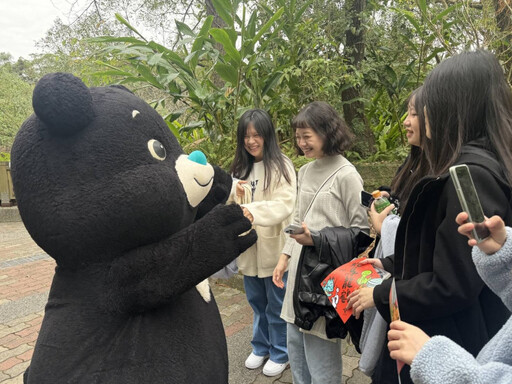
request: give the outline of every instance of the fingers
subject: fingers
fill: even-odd
[[[358,289],[353,292],[347,297],[348,301],[347,308],[348,309],[352,308],[356,303],[358,303],[360,291],[359,289]]]
[[[353,316],[357,319],[359,319],[360,314],[364,309],[363,305],[360,303],[359,296],[357,293],[360,290],[356,290],[351,294],[348,297],[349,300],[347,305],[347,309],[348,309],[352,308],[353,312]]]
[[[401,341],[391,341],[393,342],[388,342],[388,348],[390,352],[390,357],[395,360],[402,360],[403,358],[403,354],[400,348],[401,343],[399,342]]]
[[[250,211],[245,207],[242,207],[243,213],[246,218],[252,223],[254,220],[254,218]]]
[[[461,224],[458,228],[458,232],[463,235],[468,236],[466,237],[471,238],[471,233],[475,226],[474,223],[469,222]]]
[[[387,346],[390,353],[390,357],[395,360],[404,360],[404,352],[403,350],[405,346],[402,337],[404,336],[403,331],[394,330],[390,330],[388,333],[388,341]]]
[[[400,339],[401,333],[403,331],[391,330],[389,331],[388,332],[388,339],[389,341],[398,340]]]
[[[390,327],[391,330],[405,330],[408,324],[407,323],[400,320],[396,320],[396,321],[391,322]]]
[[[273,275],[272,280],[275,285],[280,288],[284,288],[284,283],[282,280],[282,276],[284,275],[283,271],[281,271],[276,268],[273,273]]]
[[[352,308],[354,317],[358,319],[360,315],[365,309],[370,308],[375,306],[373,299],[373,288],[363,287],[358,289],[350,294],[347,299],[348,299],[347,307],[348,309]]]
[[[506,236],[505,228],[505,224],[503,220],[499,216],[495,215],[485,221],[485,225],[489,228],[490,232],[494,235],[502,231],[505,236]]]
[[[366,258],[358,263],[361,265],[366,264],[370,264],[377,268],[383,269],[383,265],[381,260],[380,259],[370,258]]]
[[[477,245],[478,243],[476,239],[472,239],[472,238],[468,240],[468,245],[472,247]]]
[[[236,188],[236,195],[240,197],[243,197],[245,195],[245,191],[241,184],[244,184],[248,182],[240,179],[237,183]]]
[[[461,225],[465,223],[468,219],[468,214],[466,212],[462,212],[457,215],[455,221],[456,219],[457,224]]]
[[[385,208],[380,214],[383,215],[387,216],[395,207],[395,205],[393,204],[391,204]]]
[[[286,286],[285,285],[282,279],[287,268],[288,260],[288,256],[285,254],[281,254],[278,262],[273,272],[272,279],[273,283],[278,287],[282,289]]]
[[[399,349],[395,351],[390,351],[390,356],[393,360],[397,360],[402,361],[404,360],[403,355],[403,353]]]
[[[255,243],[257,239],[257,235],[255,230],[253,228],[248,234],[241,236],[238,237],[235,241],[235,243],[238,249],[239,253],[242,253],[250,247]]]
[[[484,224],[489,230],[490,236],[483,241],[479,243],[473,237],[473,231],[475,228],[475,224],[467,221],[469,217],[466,212],[461,212],[455,219],[459,226],[457,230],[461,234],[469,238],[468,245],[472,247],[477,245],[484,253],[491,254],[499,250],[506,240],[506,233],[505,224],[499,216],[495,216],[485,219]]]
[[[359,318],[361,314],[364,310],[364,308],[360,305],[353,309],[353,314],[355,318],[355,319],[359,319]]]

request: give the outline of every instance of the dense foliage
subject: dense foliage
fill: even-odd
[[[4,161],[7,159],[1,153],[9,150],[17,131],[23,122],[31,113],[31,98],[33,86],[25,82],[18,76],[5,68],[0,68],[0,157],[0,161]]]
[[[168,124],[187,150],[199,148],[206,152],[212,162],[228,167],[233,155],[236,120],[248,108],[259,107],[268,110],[275,120],[282,147],[290,156],[293,152],[293,136],[288,123],[301,107],[313,100],[326,100],[345,116],[355,132],[355,145],[347,154],[350,159],[377,160],[400,160],[408,152],[402,126],[406,110],[405,101],[412,90],[419,86],[432,67],[447,56],[466,49],[485,48],[494,51],[502,61],[508,80],[512,79],[510,44],[512,34],[511,9],[506,0],[342,0],[262,0],[146,1],[106,0],[101,2],[91,0],[88,8],[69,25],[58,20],[40,43],[47,53],[16,62],[7,55],[0,56],[1,76],[17,77],[25,85],[34,82],[45,73],[59,70],[73,72],[91,84],[122,83],[136,91],[162,113]],[[1,146],[9,147],[20,120],[12,120],[2,132]],[[26,111],[20,115],[30,114],[30,102],[25,102]]]

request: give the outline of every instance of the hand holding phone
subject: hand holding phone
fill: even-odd
[[[284,228],[284,232],[288,234],[299,234],[304,233],[304,228],[301,226],[291,224]]]
[[[468,245],[472,247],[477,245],[480,250],[488,255],[494,254],[502,248],[507,238],[507,231],[503,219],[496,215],[488,219],[486,219],[485,224],[490,233],[486,240],[479,243],[473,238],[472,231],[475,224],[468,222],[468,215],[466,212],[462,212],[457,215],[456,220],[457,224],[459,224],[458,232],[462,235],[469,237]]]
[[[476,190],[474,186],[468,166],[464,164],[450,167],[449,171],[457,193],[463,211],[468,214],[468,221],[474,223],[474,228],[472,232],[472,236],[479,243],[489,236],[489,229],[484,225],[485,217]]]

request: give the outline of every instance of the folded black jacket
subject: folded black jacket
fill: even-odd
[[[317,319],[321,316],[326,316],[326,332],[328,337],[345,337],[347,333],[347,326],[343,323],[330,303],[321,286],[321,282],[335,269],[356,257],[370,245],[373,239],[360,229],[356,227],[349,228],[339,227],[327,227],[317,232],[311,232],[314,246],[303,246],[298,266],[293,297],[293,302],[295,314],[295,325],[306,330],[310,330]]]

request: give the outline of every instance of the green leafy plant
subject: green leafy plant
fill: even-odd
[[[239,116],[248,109],[272,105],[271,93],[280,83],[283,71],[275,65],[265,50],[268,42],[274,38],[282,26],[278,22],[284,12],[283,8],[277,9],[270,18],[262,18],[256,9],[249,16],[244,3],[239,17],[237,1],[217,0],[212,3],[226,24],[226,28],[212,28],[213,16],[206,17],[197,33],[183,23],[177,21],[176,26],[183,38],[176,45],[180,48],[175,51],[146,39],[120,15],[116,15],[117,19],[132,31],[136,37],[113,37],[107,36],[90,39],[91,42],[110,44],[103,49],[108,54],[123,59],[129,69],[114,66],[104,61],[107,71],[99,72],[99,76],[117,76],[120,84],[137,84],[154,87],[162,91],[165,96],[154,101],[155,107],[173,110],[164,116],[173,131],[189,147],[207,148],[219,165],[229,163],[230,155],[226,153],[216,154],[228,148],[233,152],[235,129]]]

